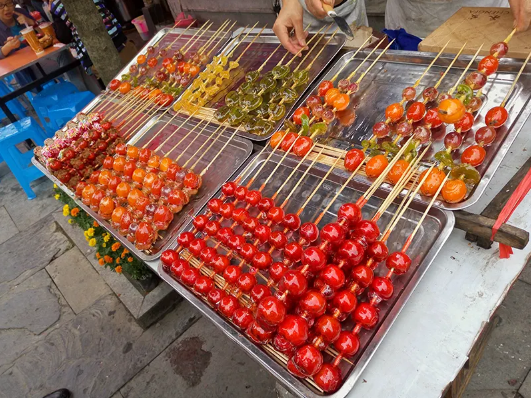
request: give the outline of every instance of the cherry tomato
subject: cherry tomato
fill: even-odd
[[[335,88],[332,88],[328,90],[325,95],[325,103],[330,106],[333,106],[334,101],[341,93],[339,89]]]
[[[193,77],[194,77],[199,73],[200,69],[197,65],[192,64],[190,67],[189,72],[189,74]]]
[[[153,68],[157,65],[158,61],[158,59],[153,57],[154,58],[150,58],[147,62],[148,66],[152,68]]]
[[[386,119],[390,119],[391,122],[396,122],[403,116],[404,112],[403,106],[398,103],[395,103],[388,106],[385,111],[385,115]]]
[[[128,82],[124,82],[120,84],[119,89],[120,93],[124,94],[128,93],[131,89],[131,84]]]
[[[452,124],[460,120],[464,116],[466,109],[462,102],[456,99],[447,99],[442,101],[439,105],[438,110],[439,118],[444,122],[448,124]]]
[[[297,134],[293,132],[289,132],[284,138],[282,141],[281,145],[281,149],[285,151],[291,150],[290,149],[291,147],[293,143],[294,143],[298,136]]]
[[[162,94],[162,90],[158,89],[153,89],[148,96],[148,99],[153,99],[157,97],[161,94]]]
[[[382,173],[388,165],[388,159],[383,155],[376,155],[371,158],[367,163],[365,169],[366,176],[370,178],[375,178],[382,174]]]
[[[174,99],[172,95],[168,94],[164,94],[157,100],[158,105],[165,107],[170,105],[173,101]]]
[[[496,128],[500,127],[506,122],[508,117],[508,113],[505,108],[500,106],[495,107],[490,109],[487,113],[485,117],[485,123],[489,126]]]
[[[426,109],[424,103],[420,102],[413,102],[415,103],[411,104],[406,113],[406,117],[408,120],[412,120],[413,122],[417,122],[421,120],[423,117]]]
[[[170,58],[165,58],[162,62],[162,66],[165,68],[169,67],[167,66],[173,63],[173,60]]]
[[[360,164],[362,163],[365,158],[365,154],[361,150],[357,149],[350,149],[345,155],[344,161],[344,165],[345,169],[351,172],[352,172],[357,169]]]
[[[176,65],[173,63],[171,63],[166,66],[166,68],[167,72],[171,74],[175,72],[176,70]]]
[[[336,96],[335,97],[333,101],[333,106],[337,111],[341,111],[345,110],[348,106],[350,101],[350,97],[346,94],[340,94]]]
[[[187,75],[191,74],[190,73],[190,69],[192,65],[190,63],[186,62],[185,61],[183,68],[183,73]]]
[[[112,91],[115,91],[120,86],[121,82],[121,81],[117,79],[114,79],[110,82],[109,87]]]
[[[426,114],[425,118],[424,118],[426,125],[432,128],[436,128],[442,125],[443,122],[439,116],[438,109],[439,108],[432,108],[427,111]]]
[[[313,140],[309,137],[305,136],[304,136],[297,138],[292,150],[294,154],[300,157],[304,157],[311,149],[313,146]]]
[[[464,150],[461,156],[461,162],[470,164],[470,165],[475,167],[483,163],[486,155],[486,152],[484,148],[478,145],[472,145]]]
[[[409,167],[409,163],[403,159],[399,159],[393,166],[389,172],[387,176],[388,179],[393,185],[397,183],[405,172],[406,172]]]
[[[445,177],[445,173],[437,168],[435,168],[430,171],[430,173],[422,185],[420,191],[423,195],[432,197],[437,191]],[[428,169],[422,172],[420,176],[420,180],[422,182],[428,171]]]
[[[297,125],[301,125],[302,123],[301,116],[304,114],[309,117],[310,117],[310,111],[308,107],[300,107],[294,112],[293,117],[293,122]]]
[[[326,95],[327,91],[333,88],[333,83],[330,81],[324,81],[320,83],[318,87],[318,95],[322,97],[323,97]]]
[[[461,119],[454,123],[454,125],[455,129],[460,131],[462,133],[468,132],[472,127],[474,122],[474,116],[469,112],[465,112],[464,116]]]
[[[271,138],[270,143],[270,144],[272,148],[276,148],[282,140],[286,134],[286,132],[284,131],[276,131]]]
[[[446,202],[451,203],[457,203],[463,200],[467,193],[467,189],[466,184],[461,180],[457,179],[455,180],[448,180],[443,187],[441,191],[443,197]]]
[[[497,71],[499,62],[497,58],[492,55],[489,55],[485,57],[479,62],[478,69],[479,71],[487,75],[488,76],[496,72]]]
[[[145,55],[142,54],[137,57],[137,63],[140,64],[140,65],[145,63],[147,59]]]

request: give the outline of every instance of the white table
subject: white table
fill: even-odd
[[[469,353],[485,324],[502,301],[524,267],[531,250],[531,244],[523,250],[516,250],[509,260],[500,260],[496,242],[490,250],[481,249],[465,240],[465,231],[454,230],[428,270],[348,396],[354,398],[420,398],[439,397],[465,364]],[[479,214],[531,155],[531,119],[529,119],[518,136],[480,201],[467,210]],[[508,222],[512,225],[531,231],[531,195],[527,195]]]

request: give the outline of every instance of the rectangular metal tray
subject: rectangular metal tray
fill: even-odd
[[[392,103],[400,101],[403,89],[414,84],[434,58],[435,54],[431,53],[398,51],[389,50],[385,53],[362,81],[358,93],[351,98],[355,104],[356,120],[350,127],[334,126],[327,134],[334,138],[328,145],[344,149],[354,146],[361,148],[361,141],[371,137],[373,124],[384,119],[385,108]],[[531,113],[529,103],[531,96],[531,66],[527,65],[506,105],[509,115],[509,119],[505,126],[498,129],[496,139],[492,145],[486,148],[487,154],[484,163],[477,168],[482,177],[480,182],[463,202],[451,204],[438,200],[435,205],[448,210],[459,210],[473,205],[483,193],[522,127]],[[497,74],[490,76],[486,85],[483,89],[483,106],[479,111],[472,129],[465,136],[460,150],[454,151],[454,160],[458,161],[463,150],[474,143],[474,132],[484,124],[484,116],[489,109],[500,104],[506,95],[522,64],[522,60],[507,59],[500,59],[500,64]],[[434,85],[455,56],[442,54],[426,75],[417,89],[417,96],[421,96],[423,89]],[[453,86],[472,57],[468,55],[462,55],[449,71],[439,88],[439,92],[444,92]],[[344,54],[298,102],[298,107],[312,94],[319,83],[334,76],[353,55],[352,51]],[[432,147],[425,156],[425,160],[431,159],[435,153],[444,148],[444,135],[452,130],[443,126],[433,130],[433,142]],[[370,51],[365,50],[358,53],[354,60],[350,61],[340,75],[338,80],[347,76],[359,65]],[[477,70],[477,59],[468,71]],[[370,61],[361,68],[357,76],[369,65]],[[390,185],[384,184],[383,189],[390,190]]]
[[[358,378],[436,255],[450,235],[454,225],[453,213],[432,207],[407,253],[413,260],[410,271],[404,275],[394,278],[395,293],[392,299],[379,305],[380,317],[378,324],[372,331],[365,330],[360,333],[361,349],[352,360],[353,365],[349,370],[344,382],[338,391],[327,396],[338,398],[346,396]],[[295,394],[300,397],[318,397],[324,395],[309,383],[293,376],[286,370],[285,366],[271,356],[261,347],[253,343],[228,321],[223,318],[205,301],[197,296],[181,283],[164,272],[160,262],[150,262],[149,265],[158,272],[161,277],[209,318],[228,336],[237,343]],[[334,171],[321,187],[301,216],[302,222],[313,220],[326,205],[349,175],[340,169]],[[420,202],[414,201],[406,212],[388,240],[389,251],[399,250],[419,219],[426,206]],[[317,164],[309,172],[304,182],[300,185],[286,208],[286,213],[296,211],[307,197],[328,169],[322,165]],[[354,201],[366,190],[367,186],[364,181],[351,181],[320,224],[321,227],[334,219],[340,204]],[[264,196],[270,197],[292,171],[299,160],[289,156],[282,163],[274,178],[263,191]],[[388,193],[379,190],[363,209],[364,218],[371,217]],[[244,185],[266,159],[267,152],[254,156],[246,163],[254,162],[241,178]],[[267,164],[251,188],[257,189],[264,181],[281,159],[276,153]],[[281,203],[305,170],[307,165],[300,167],[276,202]],[[396,205],[392,205],[378,223],[381,229],[385,227],[396,209]],[[376,269],[375,274],[387,273],[381,263]],[[342,324],[350,329],[354,326],[351,321],[346,321]],[[242,166],[235,176],[240,176],[246,167]],[[191,223],[184,230],[193,230]],[[328,363],[331,357],[326,354],[325,358]],[[350,366],[345,361],[341,366]],[[200,213],[206,213],[205,207]],[[220,197],[220,191],[215,196]]]
[[[143,261],[156,260],[162,251],[173,245],[177,236],[185,225],[190,221],[207,202],[245,161],[252,152],[252,142],[240,137],[234,137],[224,149],[222,154],[218,157],[209,170],[203,177],[201,187],[196,195],[192,196],[189,203],[176,215],[166,231],[161,232],[162,239],[157,240],[150,254],[139,250],[130,242],[111,226],[109,222],[85,205],[75,196],[71,190],[62,184],[44,167],[33,157],[32,162],[49,178],[66,192],[88,213],[110,232],[126,247]],[[175,159],[186,149],[179,161],[181,165],[194,155],[205,141],[210,140],[203,148],[207,149],[212,141],[211,134],[217,127],[216,125],[208,125],[203,132],[199,127],[184,140],[180,141],[198,121],[194,119],[190,120],[180,128],[176,129],[182,122],[177,118],[166,125],[170,118],[166,117],[160,118],[152,117],[133,138],[138,146],[142,147],[157,133],[157,138],[147,147],[154,150],[161,143],[160,139],[172,136],[157,154]],[[229,134],[225,131],[214,143],[197,164],[194,171],[200,173],[219,151],[229,139]],[[196,155],[187,167],[190,167],[200,155]],[[171,148],[179,141],[179,147],[175,149]],[[198,134],[199,138],[193,140]]]
[[[276,48],[280,43],[274,32],[270,29],[265,29],[260,36],[249,48],[245,53],[240,62],[240,67],[243,72],[246,72],[258,69],[267,58]],[[312,66],[309,71],[310,79],[305,89],[298,89],[301,95],[331,62],[343,46],[345,42],[345,36],[338,32],[326,47]],[[254,28],[244,40],[245,33],[240,36],[240,33],[245,29],[241,28],[233,32],[231,40],[219,51],[228,54],[236,47],[231,60],[236,60],[261,29]],[[224,105],[224,98],[226,93],[239,87],[245,81],[244,74],[240,74],[242,76],[235,79],[210,103],[206,106],[217,109]],[[269,72],[281,59],[286,54],[286,50],[281,47],[271,58],[267,63],[262,70],[262,74]],[[284,119],[281,119],[276,125],[275,129],[270,134],[262,136],[248,133],[242,130],[238,131],[237,135],[256,141],[263,141],[267,140],[272,136],[274,131],[281,126]],[[327,34],[312,51],[313,54],[317,54],[331,35]],[[309,65],[315,58],[310,55],[301,67]],[[287,107],[286,114],[289,114],[294,108],[295,102],[291,107]],[[298,66],[301,61],[294,61],[292,64],[292,69]],[[288,55],[285,60],[284,64],[288,62],[294,55]],[[307,52],[303,52],[301,59],[302,60]],[[309,47],[311,48],[316,43],[312,42]],[[333,32],[334,26],[329,31],[329,33]],[[307,40],[311,39],[311,32]]]

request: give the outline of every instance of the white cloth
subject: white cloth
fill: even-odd
[[[353,22],[358,26],[368,26],[368,21],[365,6],[365,0],[347,0],[346,2],[333,9],[337,14],[345,19],[350,26]],[[305,27],[310,23],[312,28],[319,28],[323,26],[334,22],[333,19],[327,16],[323,19],[318,19],[308,11],[305,0],[299,0],[303,8],[303,26]]]
[[[387,0],[385,16],[385,28],[393,30],[403,28],[409,33],[422,38],[426,37],[443,23],[462,7],[509,7],[508,0],[401,0]]]

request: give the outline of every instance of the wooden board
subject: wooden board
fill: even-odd
[[[419,51],[438,52],[450,40],[445,50],[446,53],[457,53],[463,44],[468,43],[463,53],[472,54],[484,43],[482,55],[487,55],[492,44],[504,40],[513,29],[514,19],[510,8],[482,7],[463,7],[419,44]],[[518,33],[510,40],[508,57],[516,58],[526,58],[531,50],[531,30],[522,33]]]

